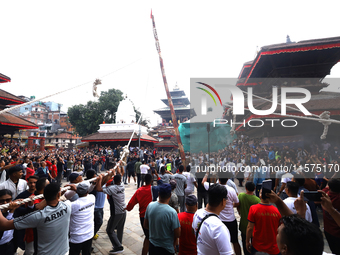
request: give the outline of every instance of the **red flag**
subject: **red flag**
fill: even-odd
[[[152,10],[151,8],[151,13],[150,17],[152,20]]]

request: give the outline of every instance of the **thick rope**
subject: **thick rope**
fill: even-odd
[[[123,151],[121,153],[121,159],[118,163],[114,168],[113,171],[117,168],[121,163],[124,167],[125,166],[127,162],[127,158],[129,154],[129,147],[132,140],[133,136],[135,132],[135,128],[132,133],[129,141],[128,144],[123,147]],[[18,204],[22,204],[30,202],[44,197],[43,194],[41,194],[31,198],[27,198],[21,201],[17,201],[16,203]],[[8,204],[0,205],[0,210],[3,209],[7,209],[9,205],[9,202]],[[68,186],[66,187],[61,188],[61,192],[69,190],[71,188]],[[141,112],[141,114],[138,120],[137,125],[140,123],[143,114]],[[98,178],[96,177],[93,178],[88,180],[85,180],[91,182],[96,180]],[[111,171],[109,171],[105,173],[104,176],[108,175]],[[148,83],[147,81],[147,86],[145,92],[146,93],[148,87]],[[75,184],[76,186],[79,184]]]
[[[31,198],[27,198],[21,201],[16,201],[16,204],[20,205],[21,204],[27,203],[44,197],[43,194],[42,194],[35,196]],[[9,203],[1,205],[0,206],[0,210],[5,209],[7,209],[9,207]],[[61,188],[60,192],[66,191],[70,189],[70,186],[65,187]],[[115,167],[114,166],[113,172],[122,162],[122,160],[121,159]],[[96,177],[93,178],[85,181],[91,182],[96,180],[98,178]],[[104,176],[105,176],[112,172],[113,171],[109,171],[104,174]],[[123,149],[123,153],[122,157],[125,157],[126,150],[125,152]],[[76,185],[76,186],[80,183],[78,183],[74,185]],[[127,159],[127,156],[126,157]]]
[[[121,157],[121,159],[118,163],[114,168],[113,171],[117,168],[121,163],[124,167],[126,164],[127,158],[129,154],[129,149],[128,149],[132,140],[135,130],[134,130],[127,145],[124,146],[123,149]],[[17,201],[16,204],[20,205],[21,204],[27,203],[44,197],[43,194],[41,194],[31,198],[27,198],[21,201]],[[7,209],[9,206],[9,202],[8,204],[0,205],[0,210],[3,209]],[[61,188],[61,192],[69,190],[71,188],[68,186],[66,187]],[[93,178],[85,181],[91,182],[96,180],[98,178],[96,177]],[[137,123],[137,125],[138,125],[141,119],[142,115],[143,114],[141,114]],[[104,176],[105,176],[112,172],[112,171],[109,171],[104,174]],[[76,186],[79,184],[75,184]]]

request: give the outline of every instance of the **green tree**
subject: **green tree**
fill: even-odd
[[[98,101],[100,111],[101,111],[103,116],[103,120],[101,121],[105,121],[107,123],[115,123],[115,114],[117,111],[119,103],[123,100],[123,92],[119,90],[111,89],[110,88],[107,92],[102,91]]]
[[[98,130],[99,126],[103,121],[103,117],[99,109],[99,104],[96,102],[90,101],[85,105],[81,105],[83,104],[73,106],[68,109],[68,112],[69,120],[72,125],[80,136],[85,136],[92,133],[96,132]]]

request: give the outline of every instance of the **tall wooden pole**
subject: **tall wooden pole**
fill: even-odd
[[[186,166],[184,149],[181,140],[180,135],[178,129],[178,125],[172,100],[169,90],[166,77],[165,72],[163,61],[161,54],[160,46],[157,33],[155,24],[154,17],[151,10],[151,17],[153,26],[153,30],[155,39],[156,48],[159,55],[160,65],[163,78],[164,85],[166,92],[170,109],[171,113],[172,120],[178,145],[180,152],[181,159],[184,167]]]

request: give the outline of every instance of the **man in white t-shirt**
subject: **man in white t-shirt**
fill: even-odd
[[[192,228],[196,236],[197,244],[197,255],[218,254],[225,254],[223,255],[233,254],[233,250],[231,246],[230,239],[230,235],[227,227],[223,223],[218,216],[225,207],[227,200],[227,191],[225,187],[219,184],[212,184],[208,192],[209,202],[206,208],[199,209],[195,214],[193,218]]]
[[[241,248],[238,241],[238,230],[237,221],[234,212],[234,207],[240,206],[239,205],[239,201],[236,193],[234,189],[228,185],[227,184],[228,178],[219,178],[219,183],[227,189],[227,199],[226,204],[224,209],[220,212],[219,217],[228,229],[230,233],[230,242],[233,244],[235,252],[236,255],[241,255]],[[202,183],[207,191],[208,189],[209,191],[209,184],[207,181],[207,175],[203,178]]]
[[[145,160],[143,160],[143,162],[141,166],[140,167],[141,175],[141,179],[142,181],[141,186],[143,186],[145,181],[145,175],[148,174],[148,170],[150,170],[150,167],[147,165]]]
[[[27,182],[21,178],[23,174],[22,167],[18,165],[11,167],[8,172],[9,174],[9,179],[6,181],[1,183],[0,186],[0,190],[5,189],[7,189],[11,191],[12,193],[12,199],[14,199],[18,196],[17,195],[21,193],[27,189]]]
[[[288,176],[292,176],[291,175],[286,173],[286,174],[283,175],[281,179],[281,185],[280,189],[277,194],[278,194],[283,201],[285,199],[289,196],[286,193],[286,184],[293,179]]]
[[[297,212],[294,205],[295,200],[298,198],[299,184],[295,182],[291,181],[288,181],[286,184],[285,189],[286,193],[288,196],[287,198],[283,200],[283,201],[291,211],[295,214],[297,213]],[[305,219],[310,222],[312,222],[312,217],[310,208],[308,204],[306,204],[307,208],[305,215]]]
[[[84,181],[79,183],[76,189],[79,198],[71,203],[71,211],[70,226],[69,230],[70,234],[70,255],[79,255],[81,251],[83,255],[91,255],[92,240],[94,233],[94,214],[95,196],[91,194],[89,196],[88,193],[90,188],[90,184],[88,181]]]

